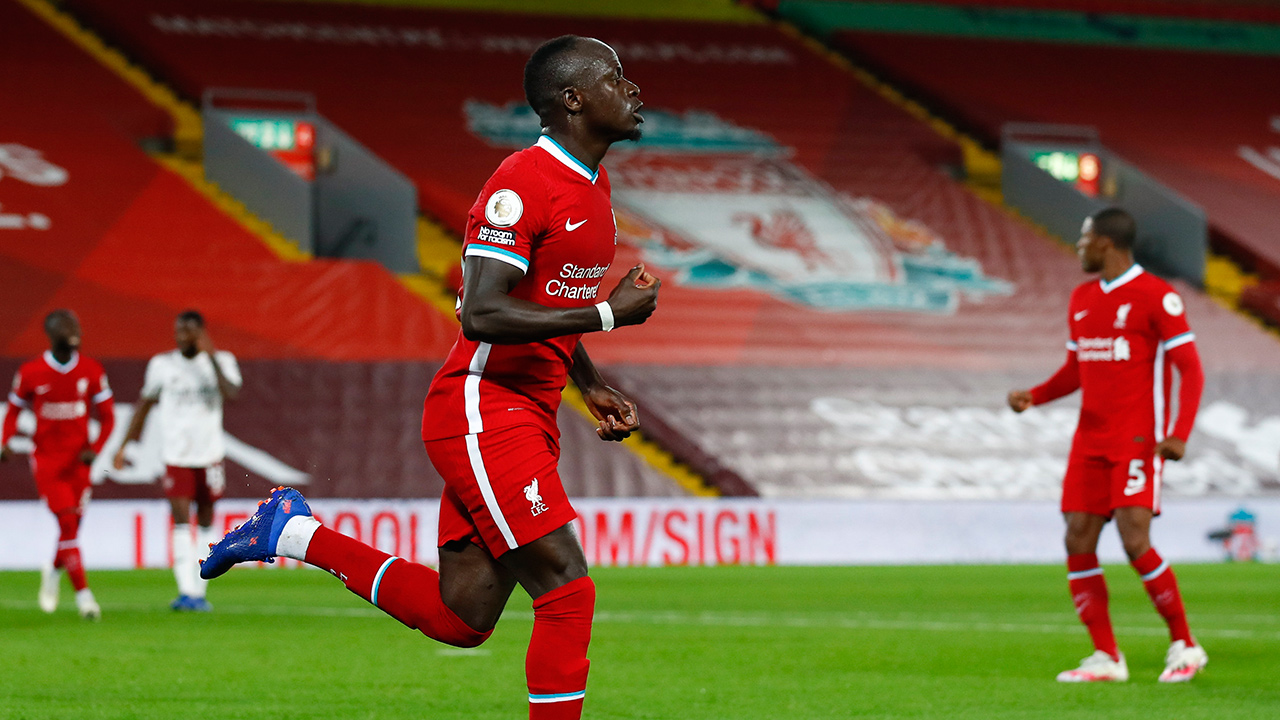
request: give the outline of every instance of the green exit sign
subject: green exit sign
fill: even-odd
[[[235,132],[255,146],[263,150],[272,151],[282,150],[286,151],[293,150],[298,146],[298,123],[289,120],[258,118],[230,118],[230,126]]]
[[[1066,182],[1074,182],[1080,175],[1080,155],[1074,152],[1052,151],[1041,151],[1032,153],[1032,161],[1039,167],[1057,179]]]
[[[1031,161],[1055,179],[1072,185],[1081,192],[1091,197],[1097,196],[1101,189],[1101,159],[1096,153],[1065,150],[1045,150],[1031,152]]]

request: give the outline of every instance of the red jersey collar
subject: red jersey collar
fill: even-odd
[[[559,162],[577,174],[594,184],[599,174],[598,170],[593,172],[583,163],[567,151],[557,142],[548,135],[541,135],[535,146],[543,149]]]
[[[43,354],[43,358],[48,366],[61,374],[66,374],[72,371],[78,364],[79,356],[78,352],[74,351],[68,363],[64,365],[58,362],[51,351],[46,350]]]
[[[1100,279],[1100,286],[1105,295],[1135,279],[1144,272],[1143,267],[1135,262],[1131,267],[1122,274],[1113,280],[1109,282]]]

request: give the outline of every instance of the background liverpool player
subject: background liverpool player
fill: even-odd
[[[460,309],[462,332],[431,386],[424,407],[423,437],[429,456],[447,484],[440,507],[440,572],[390,556],[318,525],[297,491],[278,489],[252,519],[213,548],[201,574],[214,578],[235,563],[283,554],[332,571],[353,591],[394,617],[440,641],[459,646],[476,646],[489,636],[517,582],[533,599],[535,620],[526,663],[531,718],[578,718],[581,714],[588,668],[587,651],[596,594],[570,521],[575,517],[559,480],[555,414],[567,375],[572,376],[599,422],[597,432],[603,440],[621,440],[640,426],[634,403],[602,382],[578,338],[584,333],[643,323],[654,310],[660,283],[637,265],[618,283],[606,301],[598,301],[600,281],[614,258],[616,233],[602,159],[613,142],[640,138],[639,88],[624,77],[616,53],[600,41],[566,36],[545,43],[532,54],[525,68],[525,96],[543,122],[543,135],[535,146],[509,156],[486,184],[470,213],[464,252],[464,285]]]
[[[1079,617],[1089,630],[1096,651],[1077,668],[1058,675],[1064,683],[1128,679],[1127,665],[1116,644],[1107,607],[1108,593],[1095,551],[1102,528],[1113,515],[1125,550],[1157,609],[1168,624],[1172,640],[1160,682],[1189,681],[1207,661],[1207,656],[1191,636],[1174,572],[1151,545],[1149,530],[1153,515],[1159,512],[1163,461],[1183,458],[1205,379],[1180,296],[1166,282],[1144,271],[1132,258],[1136,227],[1133,217],[1119,208],[1108,208],[1086,220],[1077,247],[1084,271],[1101,274],[1100,280],[1083,283],[1071,295],[1069,314],[1070,336],[1067,361],[1053,377],[1034,389],[1009,392],[1008,403],[1017,413],[1082,389],[1081,413],[1064,482],[1062,506],[1067,526],[1068,582]],[[1170,433],[1171,366],[1180,376],[1177,422]]]
[[[162,483],[170,503],[173,520],[173,570],[180,595],[169,605],[173,610],[206,612],[212,609],[206,598],[207,581],[199,577],[198,560],[219,536],[212,527],[215,502],[225,489],[224,448],[222,422],[224,401],[236,399],[241,387],[241,376],[235,357],[229,352],[215,350],[201,313],[187,309],[176,318],[173,332],[177,350],[155,355],[148,363],[140,399],[125,436],[112,462],[117,471],[126,465],[125,445],[140,438],[148,413],[159,403],[162,454],[166,467]],[[198,525],[194,537],[190,523],[193,502]]]
[[[38,491],[59,523],[59,537],[53,563],[43,568],[38,600],[41,610],[50,613],[57,608],[61,573],[65,569],[76,592],[76,602],[81,617],[100,619],[100,608],[87,584],[78,544],[78,530],[90,496],[90,467],[112,430],[114,423],[112,392],[101,364],[78,353],[82,332],[76,315],[62,308],[48,314],[44,324],[51,348],[41,356],[22,365],[14,378],[0,441],[0,460],[6,460],[10,453],[7,445],[16,432],[19,412],[28,408],[35,416],[34,450],[29,461]],[[96,407],[101,425],[97,439],[89,442],[89,405]]]

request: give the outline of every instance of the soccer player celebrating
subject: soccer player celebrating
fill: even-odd
[[[1126,211],[1110,207],[1085,220],[1077,249],[1084,271],[1102,275],[1077,287],[1070,298],[1068,360],[1048,381],[1032,389],[1010,391],[1007,401],[1016,413],[1082,389],[1082,407],[1065,478],[1061,506],[1066,522],[1066,543],[1069,587],[1078,615],[1088,630],[1096,651],[1077,668],[1058,674],[1061,682],[1123,681],[1129,679],[1125,658],[1118,649],[1108,611],[1108,591],[1095,551],[1103,526],[1114,516],[1124,549],[1172,636],[1160,682],[1188,682],[1207,662],[1207,655],[1190,633],[1174,572],[1151,545],[1149,531],[1153,516],[1159,513],[1163,462],[1183,458],[1205,381],[1181,297],[1164,281],[1148,273],[1132,257],[1137,225]],[[1171,366],[1180,375],[1179,412],[1170,432]]]
[[[76,605],[82,618],[100,620],[101,610],[88,586],[78,545],[78,530],[90,497],[90,467],[112,431],[114,420],[112,393],[102,364],[80,354],[81,330],[77,316],[69,310],[61,309],[49,313],[43,324],[51,346],[42,356],[23,364],[15,375],[0,439],[0,460],[6,460],[10,453],[7,445],[16,432],[19,412],[27,408],[37,417],[30,464],[38,492],[58,521],[59,537],[53,563],[43,568],[38,605],[45,613],[54,613],[58,604],[61,572],[65,569],[76,592]],[[89,406],[97,409],[100,426],[98,437],[92,443],[89,438]]]
[[[124,439],[112,462],[117,471],[126,466],[125,445],[140,438],[148,413],[158,404],[161,419],[162,455],[167,468],[161,482],[171,506],[173,521],[173,569],[180,596],[169,605],[173,610],[207,612],[212,609],[206,598],[207,581],[199,577],[198,561],[219,536],[212,527],[215,502],[226,488],[223,461],[225,454],[222,425],[223,402],[237,398],[242,381],[235,357],[229,352],[215,350],[200,312],[187,309],[176,318],[174,333],[177,349],[154,356],[148,363],[140,399]],[[193,501],[198,525],[194,539],[190,522]]]
[[[534,622],[526,663],[530,719],[543,720],[579,719],[584,701],[595,590],[571,522],[575,517],[558,475],[558,433],[555,417],[566,378],[572,377],[598,421],[597,433],[603,440],[620,441],[640,426],[634,402],[604,384],[579,340],[584,333],[643,323],[655,309],[660,282],[638,265],[602,300],[600,282],[614,259],[616,236],[608,176],[600,163],[612,143],[640,138],[639,87],[625,78],[615,51],[597,40],[564,35],[538,47],[527,62],[524,77],[525,96],[542,121],[543,133],[535,145],[508,157],[485,185],[470,212],[465,238],[460,336],[431,385],[424,404],[423,439],[430,459],[445,481],[438,531],[440,572],[385,554],[319,525],[296,490],[278,488],[250,520],[215,546],[201,568],[203,577],[217,577],[235,563],[286,555],[334,572],[349,589],[407,625],[447,644],[471,648],[488,638],[517,582],[533,598]]]

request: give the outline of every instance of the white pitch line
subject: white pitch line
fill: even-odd
[[[676,625],[722,627],[779,627],[803,629],[898,630],[955,633],[988,632],[1023,634],[1078,634],[1082,629],[1074,622],[1045,623],[992,620],[968,613],[961,619],[948,618],[904,617],[902,612],[888,616],[871,613],[740,613],[715,611],[701,612],[652,612],[602,611],[595,614],[595,622],[609,624]],[[380,618],[386,614],[374,608],[343,608],[316,606],[289,606],[269,605],[257,606],[216,604],[214,612],[229,615],[247,616]],[[1280,641],[1280,630],[1260,629],[1197,627],[1196,636],[1203,637]],[[103,603],[104,612],[173,613],[162,604],[115,604]],[[1158,637],[1167,635],[1166,628],[1154,626],[1116,626],[1117,634]],[[533,614],[526,611],[507,611],[502,618],[510,622],[532,622]],[[35,610],[34,603],[10,600],[0,601],[0,609]]]
[[[1076,634],[1082,630],[1077,623],[1037,623],[979,620],[927,619],[922,618],[902,619],[887,618],[870,613],[805,615],[760,613],[743,614],[716,612],[690,613],[612,613],[607,611],[596,614],[597,621],[609,623],[660,624],[748,627],[780,626],[794,628],[828,628],[949,632],[985,632],[1055,634]],[[1228,628],[1198,628],[1196,634],[1200,636],[1247,639],[1280,640],[1280,631]],[[1115,632],[1128,635],[1165,636],[1168,631],[1162,627],[1138,626],[1117,626]]]

